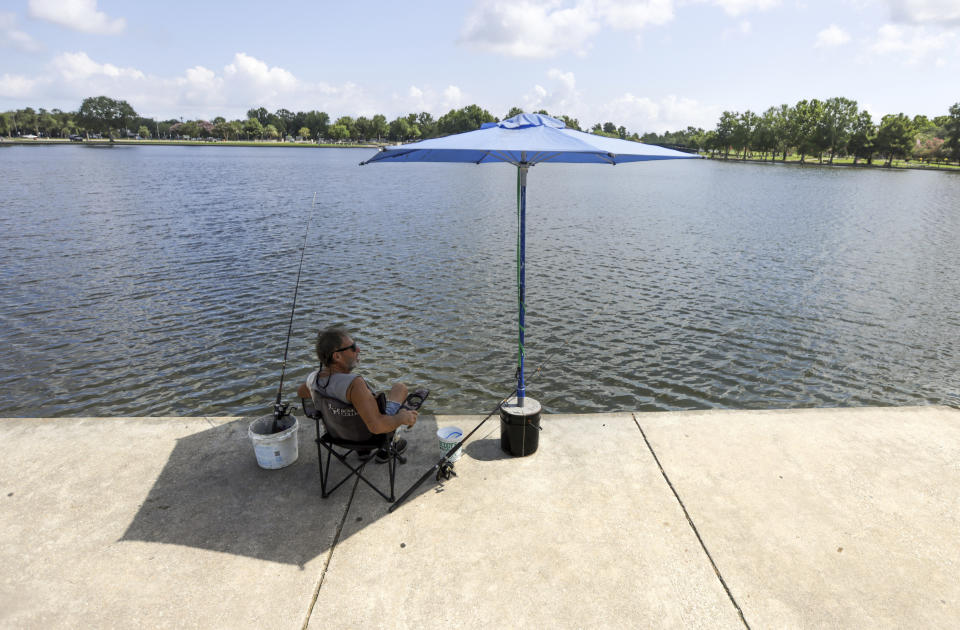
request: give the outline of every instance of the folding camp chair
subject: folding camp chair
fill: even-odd
[[[312,399],[301,399],[305,415],[314,419],[317,432],[318,462],[321,481],[322,498],[326,498],[347,481],[355,475],[389,502],[395,501],[395,483],[397,462],[404,463],[405,459],[398,453],[393,440],[393,433],[383,434],[373,434],[369,432],[355,408],[334,398],[322,397],[319,411],[314,405]],[[375,485],[362,474],[368,463],[373,460],[378,449],[386,452],[389,475],[389,496]],[[330,481],[330,463],[334,457],[350,471],[344,478],[328,489]],[[371,451],[371,456],[355,467],[347,462],[347,457],[354,451]],[[323,454],[325,450],[327,454],[325,465]]]

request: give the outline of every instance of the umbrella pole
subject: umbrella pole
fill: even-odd
[[[525,321],[525,211],[527,174],[529,167],[528,163],[522,161],[518,166],[518,199],[519,205],[518,252],[518,363],[517,405],[522,408],[524,404],[525,393],[524,370],[525,347],[524,343]]]

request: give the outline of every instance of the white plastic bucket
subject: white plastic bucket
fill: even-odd
[[[459,443],[463,436],[463,431],[458,427],[452,426],[448,427],[440,428],[437,432],[440,450],[442,455],[447,453],[455,446]],[[453,462],[458,461],[462,454],[462,448],[456,451],[447,461]]]
[[[281,431],[271,434],[274,418],[272,414],[255,419],[249,426],[248,433],[253,445],[258,465],[265,469],[277,469],[285,467],[295,462],[298,457],[298,421],[296,417],[288,414],[280,420]]]

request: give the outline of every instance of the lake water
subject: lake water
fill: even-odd
[[[336,322],[350,330],[362,349],[361,372],[379,387],[398,379],[432,388],[429,412],[485,413],[512,390],[516,358],[515,169],[505,165],[392,164],[357,166],[372,150],[284,148],[58,146],[0,148],[0,416],[265,414],[276,396],[301,243],[309,220],[309,233],[284,389],[289,400],[316,361],[312,347],[317,328]],[[670,161],[616,166],[542,165],[531,169],[528,185],[527,391],[550,412],[937,404],[960,402],[960,177],[944,173],[739,164],[711,161]]]

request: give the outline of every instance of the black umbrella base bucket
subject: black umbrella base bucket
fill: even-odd
[[[527,456],[537,451],[539,440],[541,413],[541,406],[539,402],[529,397],[524,397],[522,406],[518,405],[517,397],[510,397],[500,409],[501,445],[502,450],[514,456]]]

